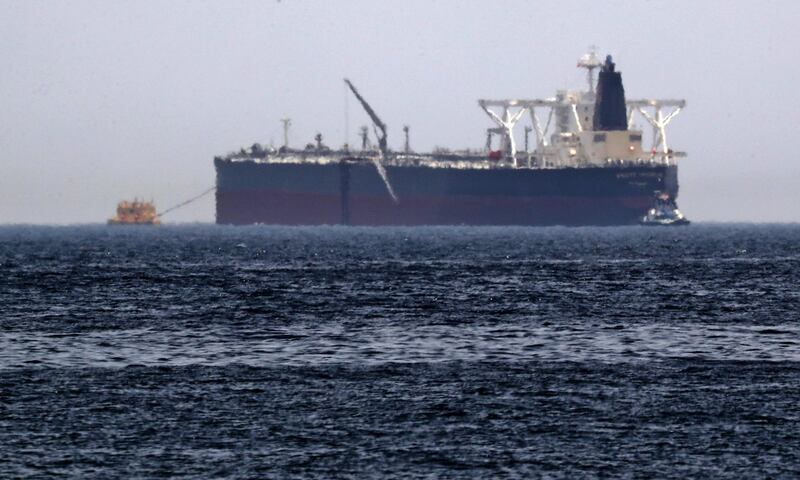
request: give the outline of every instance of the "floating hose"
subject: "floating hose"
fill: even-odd
[[[199,199],[216,190],[217,186],[214,186],[204,191],[200,194],[187,200],[180,203],[171,207],[156,215],[157,217],[161,217],[166,214],[172,211],[182,207],[191,203]]]

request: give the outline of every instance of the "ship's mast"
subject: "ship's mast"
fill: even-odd
[[[291,119],[287,117],[280,120],[283,124],[284,141],[283,146],[284,148],[288,148],[289,140],[289,129],[291,125]]]
[[[597,55],[597,46],[592,45],[589,51],[580,58],[577,65],[580,68],[585,68],[587,72],[588,92],[593,93],[595,88],[594,70],[600,67],[603,63]]]
[[[368,136],[368,127],[364,125],[365,126],[361,126],[359,131],[359,135],[361,139],[361,148],[362,152],[367,150],[369,145]]]

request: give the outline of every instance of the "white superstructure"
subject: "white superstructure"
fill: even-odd
[[[495,123],[496,127],[487,129],[487,149],[491,152],[493,148],[493,136],[499,137],[499,145],[496,151],[508,159],[518,168],[550,168],[601,165],[617,162],[656,162],[666,164],[674,163],[676,157],[683,157],[686,153],[672,151],[667,142],[666,127],[686,105],[686,101],[681,99],[646,99],[626,100],[628,130],[606,131],[593,131],[593,121],[596,97],[595,88],[595,70],[603,64],[592,50],[579,59],[577,67],[587,69],[588,90],[558,90],[555,97],[540,99],[527,99],[478,100],[479,105]],[[651,146],[646,151],[643,147],[643,134],[633,126],[636,113],[646,120],[652,129],[650,136]],[[527,112],[532,127],[525,127],[525,149],[520,151],[515,135],[516,129]],[[531,150],[528,144],[528,134],[531,130],[535,136],[535,144]]]

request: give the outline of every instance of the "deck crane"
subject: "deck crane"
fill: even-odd
[[[378,140],[379,150],[380,156],[373,158],[373,162],[391,197],[394,203],[399,203],[399,200],[390,182],[386,171],[383,165],[388,158],[387,135],[386,124],[382,122],[375,112],[349,80],[345,78],[345,82],[370,117],[373,123],[373,129]]]

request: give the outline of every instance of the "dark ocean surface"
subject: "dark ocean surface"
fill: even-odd
[[[304,228],[189,226],[135,227],[0,227],[0,477],[151,478],[586,478],[798,478],[800,464],[800,226],[694,225],[684,228]]]

